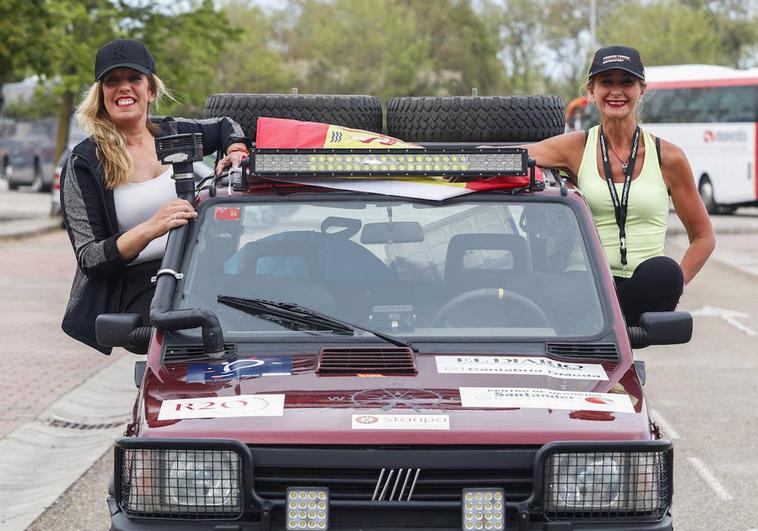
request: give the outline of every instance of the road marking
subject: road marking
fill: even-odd
[[[707,305],[690,313],[694,316],[703,316],[718,317],[737,329],[750,336],[756,336],[758,333],[747,326],[737,319],[747,318],[751,316],[741,312],[715,307]]]
[[[671,440],[680,439],[679,435],[660,413],[656,410],[651,410],[654,422],[659,425],[659,426]]]
[[[704,481],[716,494],[722,501],[729,501],[733,499],[733,497],[718,480],[702,461],[698,458],[694,457],[689,457],[688,460],[693,466]]]

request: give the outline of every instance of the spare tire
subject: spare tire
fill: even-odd
[[[299,95],[227,93],[210,95],[207,99],[204,114],[206,118],[228,116],[240,124],[248,137],[255,139],[258,117],[284,118],[297,120],[326,123],[375,132],[382,132],[382,106],[380,100],[374,96],[360,95]]]
[[[387,127],[389,135],[409,142],[524,142],[537,141],[564,133],[564,104],[560,96],[540,96],[403,97],[391,99],[387,109]]]

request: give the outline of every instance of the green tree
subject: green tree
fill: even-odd
[[[0,4],[0,86],[6,83],[19,80],[28,75],[35,72],[45,71],[49,69],[49,63],[45,48],[38,45],[47,41],[48,28],[51,22],[48,12],[45,8],[46,0],[3,0]]]
[[[438,0],[431,6],[427,0],[409,0],[408,5],[415,14],[417,25],[416,33],[422,36],[427,41],[431,59],[429,88],[424,89],[426,93],[442,95],[464,95],[470,93],[472,88],[477,88],[480,94],[497,94],[504,90],[505,84],[503,64],[498,56],[500,42],[493,24],[481,13],[476,11],[469,0]]]
[[[265,12],[257,6],[250,6],[244,0],[234,0],[225,7],[230,21],[230,29],[239,39],[234,41],[225,40],[216,70],[217,90],[226,92],[275,93],[287,92],[298,83],[294,69],[285,65],[281,47],[277,45],[277,26],[275,22],[285,17],[284,13],[276,10]]]
[[[298,83],[302,92],[317,93],[321,92],[354,94],[367,93],[386,99],[393,96],[422,93],[429,82],[427,73],[434,70],[428,42],[417,31],[416,13],[402,0],[384,0],[369,2],[362,0],[298,0],[293,3],[295,20],[290,29],[283,34],[288,44],[287,58],[300,77]]]

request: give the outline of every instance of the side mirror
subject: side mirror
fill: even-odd
[[[693,324],[692,314],[686,312],[646,312],[641,315],[639,327],[627,327],[632,348],[643,348],[650,345],[682,344],[689,342],[692,336]]]
[[[113,314],[102,314],[97,316],[95,325],[97,342],[102,346],[107,347],[145,347],[149,344],[151,333],[151,327],[142,326],[142,316],[139,314],[127,314],[115,313]]]

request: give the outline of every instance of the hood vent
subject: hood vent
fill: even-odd
[[[563,359],[588,359],[588,358],[607,361],[618,361],[618,352],[615,344],[597,343],[599,344],[587,343],[547,343],[546,348],[547,353]]]
[[[204,346],[201,344],[196,344],[192,345],[166,345],[164,357],[166,362],[189,361],[199,361],[207,358]],[[230,356],[236,354],[236,345],[227,343],[224,346],[226,356]]]
[[[320,352],[316,374],[325,376],[330,375],[344,375],[367,374],[415,375],[418,371],[416,367],[413,352],[408,348],[323,348]]]

